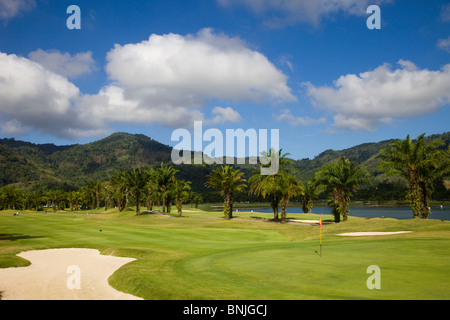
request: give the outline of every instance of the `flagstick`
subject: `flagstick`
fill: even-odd
[[[322,257],[322,218],[320,214],[319,222],[320,236],[320,252],[319,254],[316,250],[315,252],[321,257]]]
[[[322,226],[320,226],[320,257],[322,257]]]

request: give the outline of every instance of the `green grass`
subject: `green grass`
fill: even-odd
[[[15,255],[25,250],[69,247],[96,248],[103,253],[136,258],[137,260],[122,267],[110,277],[110,284],[119,290],[148,299],[399,299],[450,299],[450,281],[447,273],[450,265],[450,222],[433,220],[410,220],[350,218],[348,222],[337,224],[323,224],[323,257],[314,252],[319,249],[319,228],[315,225],[298,225],[262,222],[273,214],[251,213],[241,210],[233,216],[246,221],[224,221],[220,212],[184,212],[182,218],[168,217],[152,214],[136,216],[131,209],[120,213],[115,210],[76,213],[62,212],[47,214],[22,211],[19,216],[13,216],[13,211],[0,211],[0,267],[27,266],[29,262]],[[343,237],[336,234],[354,231],[400,231],[404,230],[414,231],[407,234],[385,236]],[[369,265],[378,265],[381,270],[381,290],[369,290],[365,284],[369,275],[366,271]],[[308,219],[318,219],[316,214],[291,215],[287,218]],[[324,220],[332,221],[332,216],[323,216]],[[186,210],[196,210],[187,206]]]

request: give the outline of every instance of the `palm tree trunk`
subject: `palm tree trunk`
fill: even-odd
[[[153,201],[152,188],[150,188],[149,187],[148,192],[147,209],[150,211],[154,210],[153,209]]]
[[[335,188],[334,187],[332,194],[332,200],[333,212],[335,219],[335,223],[339,223],[340,221],[340,210],[338,209],[339,207],[339,193],[337,189]]]
[[[349,213],[348,206],[349,198],[347,189],[345,188],[344,187],[341,191],[341,197],[343,197],[339,200],[341,200],[341,213],[343,217],[343,220],[344,222],[348,220],[348,211]]]
[[[177,196],[176,204],[178,213],[178,217],[181,217],[182,215],[182,200],[180,195],[178,198]]]
[[[281,203],[282,203],[282,207],[281,218],[282,223],[286,223],[286,213],[287,207],[289,200],[288,198],[282,198]]]
[[[409,193],[408,195],[413,213],[413,218],[418,219],[420,218],[421,208],[420,194],[420,190],[415,172],[411,170],[409,173]]]
[[[232,194],[226,194],[224,198],[224,217],[227,221],[228,220],[232,219],[232,209],[233,211],[232,204]]]
[[[136,214],[140,214],[140,194],[138,192],[135,194],[136,202]]]
[[[428,206],[427,197],[427,190],[425,181],[421,181],[419,182],[420,194],[420,204],[421,218],[424,219],[428,219],[428,216],[430,211]]]
[[[273,210],[274,216],[273,220],[277,221],[279,220],[278,213],[278,198],[277,200],[276,195],[274,195],[271,202],[271,206]]]

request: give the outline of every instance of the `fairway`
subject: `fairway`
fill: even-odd
[[[450,281],[447,274],[450,263],[450,222],[431,220],[408,220],[351,218],[345,223],[323,225],[323,254],[321,258],[316,252],[319,247],[319,227],[315,224],[273,223],[251,218],[250,214],[243,212],[236,215],[234,220],[226,221],[218,213],[204,212],[187,212],[180,218],[150,214],[137,216],[131,211],[117,212],[113,210],[106,213],[63,213],[49,214],[26,212],[16,216],[7,211],[0,213],[0,267],[26,266],[30,262],[15,255],[23,251],[54,248],[88,248],[97,249],[104,254],[135,258],[136,260],[123,266],[110,277],[109,282],[115,289],[146,299],[184,300],[189,299],[214,300],[252,300],[347,299],[450,299]],[[371,264],[380,267],[381,289],[368,289],[366,282],[371,275],[366,271]],[[354,237],[344,237],[337,234],[364,231],[381,232],[412,231],[402,234]],[[317,219],[316,215],[302,215],[302,219]],[[261,218],[266,218],[263,214],[254,213]],[[324,216],[325,223],[332,218]]]

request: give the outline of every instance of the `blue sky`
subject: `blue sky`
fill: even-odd
[[[210,0],[102,1],[0,0],[0,137],[11,137],[36,143],[73,144],[93,141],[117,131],[144,134],[163,143],[174,146],[171,135],[176,128],[191,129],[195,120],[202,120],[204,129],[217,128],[225,134],[225,129],[279,129],[281,148],[295,159],[312,158],[327,149],[339,150],[363,143],[426,134],[442,133],[449,130],[450,108],[450,1],[360,0]],[[73,3],[81,9],[81,29],[68,30],[66,22],[71,15],[65,11]],[[381,13],[381,29],[368,29],[365,21],[372,15],[366,12],[367,6],[377,4]]]

